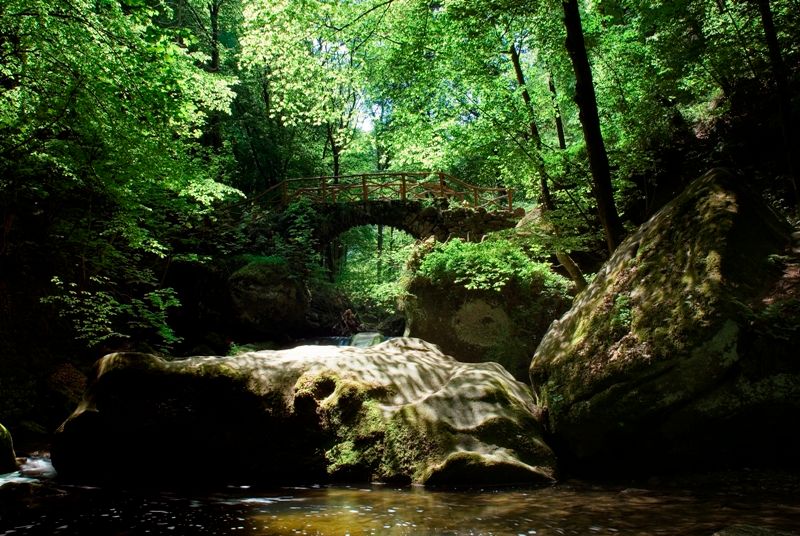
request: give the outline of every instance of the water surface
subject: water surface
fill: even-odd
[[[800,489],[794,476],[741,473],[708,479],[694,477],[687,481],[653,482],[646,486],[599,485],[575,481],[544,488],[473,491],[430,491],[415,487],[398,489],[379,485],[363,486],[322,486],[257,489],[246,487],[227,488],[213,491],[187,490],[176,492],[117,490],[72,486],[48,480],[47,462],[36,461],[39,465],[38,477],[17,473],[0,478],[0,500],[6,502],[0,522],[0,535],[80,535],[197,534],[288,535],[292,534],[351,535],[666,535],[707,536],[733,524],[747,524],[788,531],[800,528]],[[19,505],[9,511],[10,501]]]

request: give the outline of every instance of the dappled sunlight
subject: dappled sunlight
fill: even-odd
[[[404,406],[413,405],[418,416],[435,420],[443,420],[455,430],[472,429],[491,419],[500,418],[514,419],[521,411],[533,411],[533,401],[527,386],[516,381],[501,367],[494,363],[465,364],[443,354],[433,345],[419,339],[404,338],[390,340],[379,345],[367,348],[305,346],[283,351],[262,351],[224,359],[231,363],[231,368],[246,369],[251,382],[284,383],[291,386],[303,373],[315,375],[328,371],[342,378],[357,379],[360,383],[386,389],[374,395],[388,415]],[[508,400],[498,399],[498,393],[502,393]]]
[[[699,423],[740,422],[735,428],[746,429],[753,417],[741,408],[758,408],[760,394],[758,381],[751,387],[750,368],[766,374],[772,364],[764,358],[764,350],[751,348],[765,293],[776,291],[788,271],[774,259],[786,251],[788,232],[757,196],[746,191],[728,174],[716,169],[700,179],[625,240],[589,286],[575,301],[572,309],[551,327],[536,351],[529,371],[538,402],[548,408],[551,430],[560,435],[577,457],[608,456],[610,452],[637,451],[637,445],[657,445],[689,457],[700,451],[734,450],[721,435],[698,431]],[[777,397],[794,404],[787,381]],[[725,396],[734,391],[741,400],[733,405]],[[788,342],[775,340],[777,356]],[[775,329],[776,321],[768,321],[767,331]]]
[[[94,400],[103,399],[100,413],[112,414],[124,406],[126,434],[134,434],[139,422],[164,419],[163,426],[196,426],[211,421],[224,428],[229,411],[251,415],[253,430],[245,419],[243,432],[257,443],[276,433],[305,434],[318,444],[303,445],[307,456],[334,475],[398,479],[423,483],[435,475],[437,486],[453,478],[462,482],[464,471],[481,475],[484,483],[550,481],[555,461],[549,448],[542,442],[531,391],[496,363],[462,363],[444,354],[435,346],[420,339],[397,338],[369,348],[320,346],[302,346],[287,350],[250,352],[228,357],[196,357],[170,361],[148,354],[111,354],[98,363],[100,391],[87,391],[87,404],[73,415],[79,435],[81,426],[100,426],[94,433],[115,434],[101,421],[88,421],[80,416]],[[136,393],[139,382],[162,378],[163,391],[154,391],[151,397],[140,399]],[[198,421],[193,415],[197,412],[210,412]],[[118,393],[116,386],[121,378],[126,387]],[[153,433],[149,423],[141,433]],[[185,386],[173,392],[169,385]],[[141,438],[144,443],[156,437]]]

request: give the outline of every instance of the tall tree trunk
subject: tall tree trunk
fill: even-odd
[[[540,180],[542,216],[546,217],[546,213],[555,210],[555,205],[550,192],[548,183],[549,179],[541,153],[542,144],[540,134],[535,121],[532,101],[526,86],[525,78],[516,46],[512,43],[509,50],[518,85],[522,88],[522,97],[529,114],[529,130],[530,136],[535,146],[533,157],[534,163]],[[568,273],[575,284],[578,292],[582,291],[587,285],[585,278],[577,265],[566,251],[556,248],[556,257]],[[553,232],[557,239],[559,235],[557,227],[553,225]]]
[[[383,266],[382,257],[384,245],[384,225],[380,224],[377,227],[377,249],[376,270],[376,274],[379,281],[382,275],[382,264]]]
[[[210,62],[208,68],[209,72],[218,73],[220,70],[220,34],[219,17],[222,1],[217,0],[213,0],[208,3],[210,26],[210,43],[211,53]],[[208,137],[210,146],[217,151],[221,150],[222,146],[222,135],[221,128],[222,116],[219,111],[212,111],[209,115],[209,128]]]
[[[220,44],[219,15],[221,6],[221,2],[216,1],[212,1],[208,4],[210,20],[210,25],[211,55],[209,69],[212,72],[219,72],[220,68]]]
[[[558,104],[556,89],[553,78],[552,73],[548,73],[548,85],[552,100],[558,139],[560,149],[564,151],[567,147],[566,144],[564,127],[559,105]]]
[[[791,109],[789,93],[789,85],[785,66],[782,56],[769,0],[756,0],[768,49],[778,100],[779,115],[786,159],[794,190],[798,212],[800,212],[800,194],[797,183],[797,159],[794,141],[795,136],[791,115]]]
[[[577,0],[562,0],[566,33],[566,47],[571,59],[576,80],[576,89],[575,100],[579,110],[579,116],[587,149],[593,182],[593,191],[597,204],[598,216],[603,227],[609,252],[612,253],[620,243],[624,235],[624,229],[614,201],[609,162],[602,135],[591,69],[586,50]]]
[[[338,182],[338,178],[340,175],[340,149],[337,145],[332,148],[333,172],[335,178],[335,182],[339,183]]]
[[[341,147],[336,140],[335,129],[332,124],[327,124],[327,140],[331,150],[334,183],[339,184],[340,168]]]
[[[522,89],[522,97],[530,116],[529,127],[531,137],[538,152],[541,148],[541,137],[534,118],[532,100],[527,89],[524,73],[521,66],[520,56],[515,44],[512,42],[509,51],[518,84]]]

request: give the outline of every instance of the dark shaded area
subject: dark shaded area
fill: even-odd
[[[800,120],[800,104],[796,97],[800,92],[800,82],[791,80],[789,94],[795,96],[787,110],[776,105],[777,94],[767,79],[738,79],[730,90],[710,103],[713,110],[726,110],[715,118],[692,125],[674,109],[672,137],[667,141],[655,139],[642,141],[653,163],[652,171],[646,176],[634,176],[627,178],[637,185],[638,198],[629,200],[624,213],[633,223],[641,224],[682,191],[691,181],[711,167],[724,167],[747,178],[748,185],[776,208],[789,213],[794,211],[798,202],[797,180],[788,153],[797,151],[784,142],[784,124],[797,125]],[[798,143],[795,134],[794,147]]]
[[[211,485],[222,483],[277,482],[315,482],[325,479],[325,460],[318,449],[327,443],[317,422],[296,419],[278,393],[270,393],[274,400],[261,399],[247,388],[247,378],[218,372],[188,376],[163,369],[155,373],[149,356],[141,355],[141,368],[137,369],[137,354],[129,354],[124,357],[132,365],[124,370],[113,370],[103,375],[103,381],[92,385],[90,391],[96,410],[86,411],[69,421],[55,438],[52,448],[52,458],[61,478],[72,481],[130,485],[164,482],[182,486]]]
[[[774,215],[741,178],[716,169],[702,178],[624,242],[587,291],[579,296],[573,309],[550,330],[531,364],[531,381],[548,409],[553,444],[567,468],[582,474],[644,473],[740,466],[797,467],[800,433],[792,423],[800,407],[800,362],[795,358],[799,342],[797,262],[789,249],[789,226]]]

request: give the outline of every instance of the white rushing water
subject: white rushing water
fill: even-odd
[[[17,483],[34,482],[42,480],[48,480],[54,478],[57,474],[49,458],[47,457],[33,456],[26,458],[22,458],[22,462],[17,471],[0,475],[0,487],[10,483]]]

